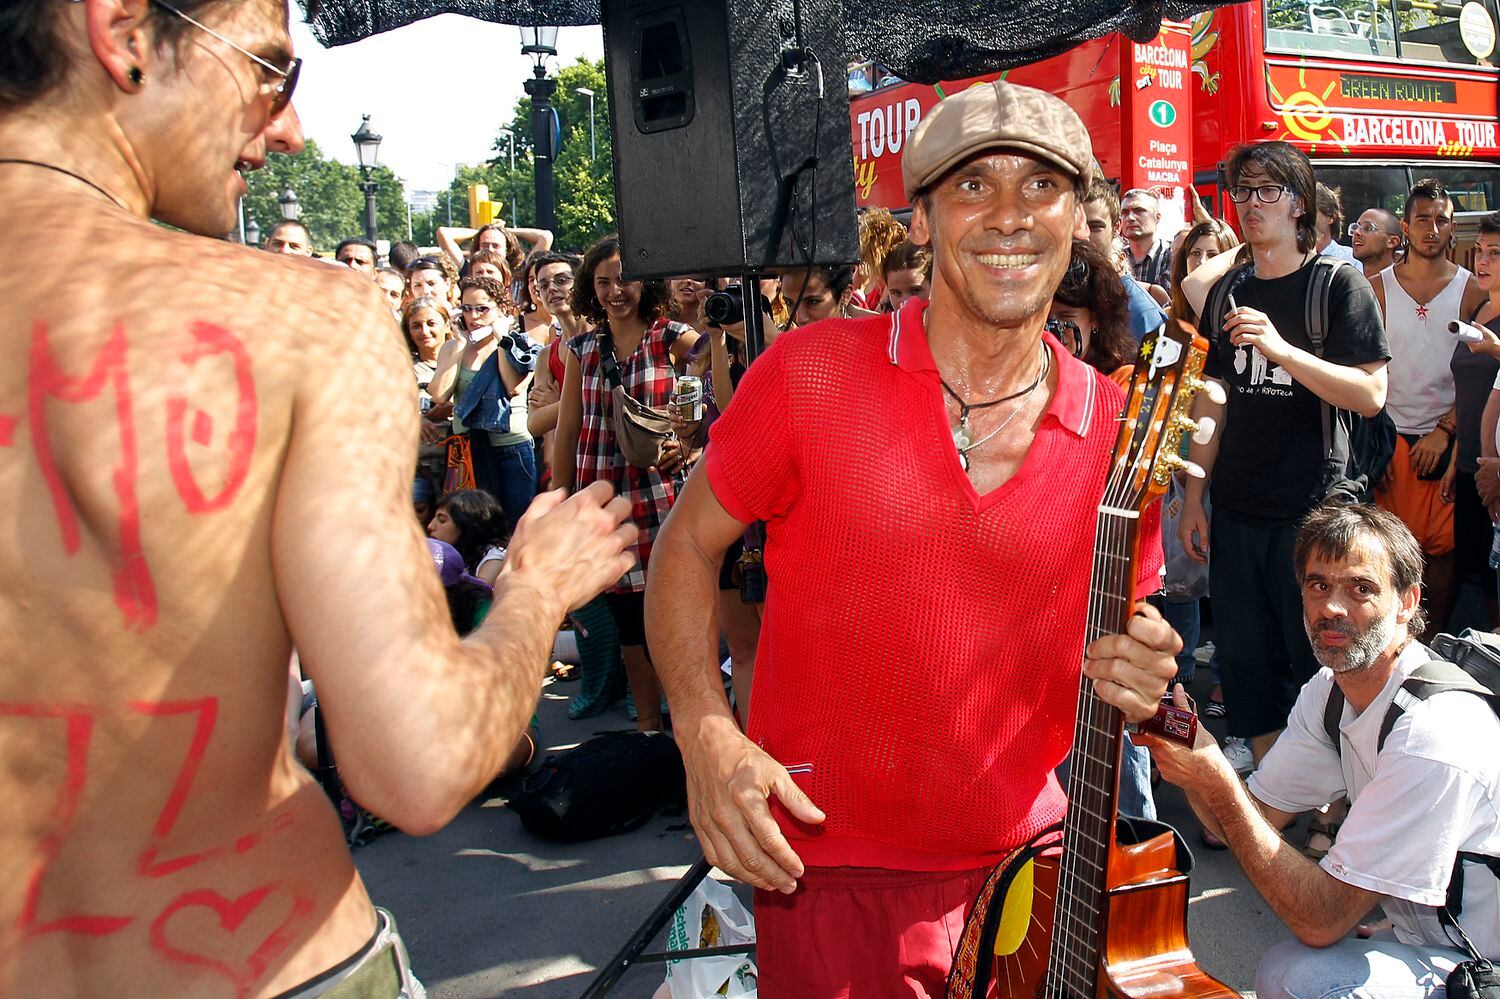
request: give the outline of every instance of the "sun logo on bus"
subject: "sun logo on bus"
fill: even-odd
[[[1338,85],[1336,80],[1329,83],[1320,96],[1307,89],[1305,66],[1299,69],[1298,80],[1299,89],[1284,97],[1279,93],[1268,68],[1266,72],[1268,88],[1275,108],[1279,110],[1285,130],[1276,139],[1296,139],[1310,144],[1312,152],[1316,152],[1319,142],[1333,143],[1347,153],[1348,149],[1341,136],[1326,132],[1334,124],[1335,118],[1328,110],[1327,101]]]

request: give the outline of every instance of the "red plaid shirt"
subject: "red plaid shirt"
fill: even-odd
[[[575,484],[580,490],[596,480],[605,480],[632,503],[632,521],[643,533],[632,549],[639,562],[612,587],[613,592],[643,592],[649,556],[656,536],[672,505],[687,469],[665,478],[654,468],[642,469],[632,466],[617,449],[612,423],[612,389],[603,374],[598,342],[608,331],[596,328],[576,337],[569,345],[579,358],[582,398],[582,421],[577,445]],[[648,406],[665,409],[674,390],[676,374],[668,347],[669,329],[674,337],[690,330],[687,326],[660,318],[649,327],[633,354],[616,358],[625,392]]]

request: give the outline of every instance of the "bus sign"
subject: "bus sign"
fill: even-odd
[[[1167,100],[1157,100],[1151,104],[1148,110],[1148,116],[1152,123],[1162,128],[1170,127],[1175,121],[1177,117],[1176,108]]]

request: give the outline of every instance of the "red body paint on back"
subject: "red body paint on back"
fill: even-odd
[[[51,832],[39,844],[33,869],[26,886],[23,905],[16,926],[24,938],[54,932],[67,932],[98,937],[118,932],[133,922],[134,917],[84,914],[74,914],[42,922],[38,915],[45,880],[72,828],[87,779],[87,760],[95,719],[91,709],[79,707],[48,707],[36,705],[0,703],[0,716],[65,722],[65,775],[50,817]]]
[[[216,354],[228,354],[233,360],[237,394],[235,422],[228,436],[229,463],[223,486],[217,494],[207,498],[199,486],[187,457],[184,433],[189,402],[181,395],[170,396],[167,402],[167,454],[169,469],[175,485],[189,512],[197,514],[219,510],[231,503],[247,477],[256,439],[258,404],[249,354],[240,340],[223,327],[204,322],[194,322],[192,332],[197,344],[181,356],[187,365]],[[194,443],[203,446],[210,442],[213,423],[205,412],[195,411],[191,433]]]
[[[115,600],[124,617],[127,628],[143,633],[154,625],[158,614],[153,580],[141,546],[139,505],[136,490],[138,456],[127,364],[127,344],[123,326],[117,324],[85,375],[77,378],[61,370],[51,350],[46,323],[38,322],[33,330],[28,385],[28,411],[35,458],[49,490],[66,554],[75,555],[82,544],[77,513],[67,484],[58,467],[48,431],[47,408],[48,398],[67,403],[83,403],[98,397],[108,384],[113,389],[120,458],[112,477],[118,505],[118,537],[111,558]]]

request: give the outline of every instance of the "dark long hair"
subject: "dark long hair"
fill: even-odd
[[[594,276],[599,266],[610,259],[622,256],[618,236],[608,235],[598,240],[587,250],[577,275],[571,296],[572,312],[595,326],[603,326],[607,320],[607,315],[594,290]],[[670,305],[670,294],[663,280],[643,280],[638,312],[638,317],[649,324],[665,315]]]
[[[1197,324],[1198,318],[1182,290],[1182,283],[1187,274],[1187,258],[1194,245],[1205,236],[1215,237],[1220,253],[1227,252],[1239,246],[1240,241],[1228,224],[1218,219],[1210,219],[1195,224],[1187,233],[1172,261],[1171,270],[1172,291],[1170,304],[1172,316],[1180,321]]]
[[[435,503],[434,512],[445,509],[458,532],[458,537],[453,546],[463,558],[466,567],[472,572],[489,547],[508,543],[509,535],[503,509],[496,498],[484,490],[468,489],[445,494]]]
[[[1133,360],[1134,344],[1129,332],[1128,296],[1121,278],[1113,269],[1108,259],[1089,241],[1074,239],[1072,247],[1072,262],[1054,295],[1054,300],[1069,307],[1088,309],[1096,323],[1082,360],[1108,375]]]

